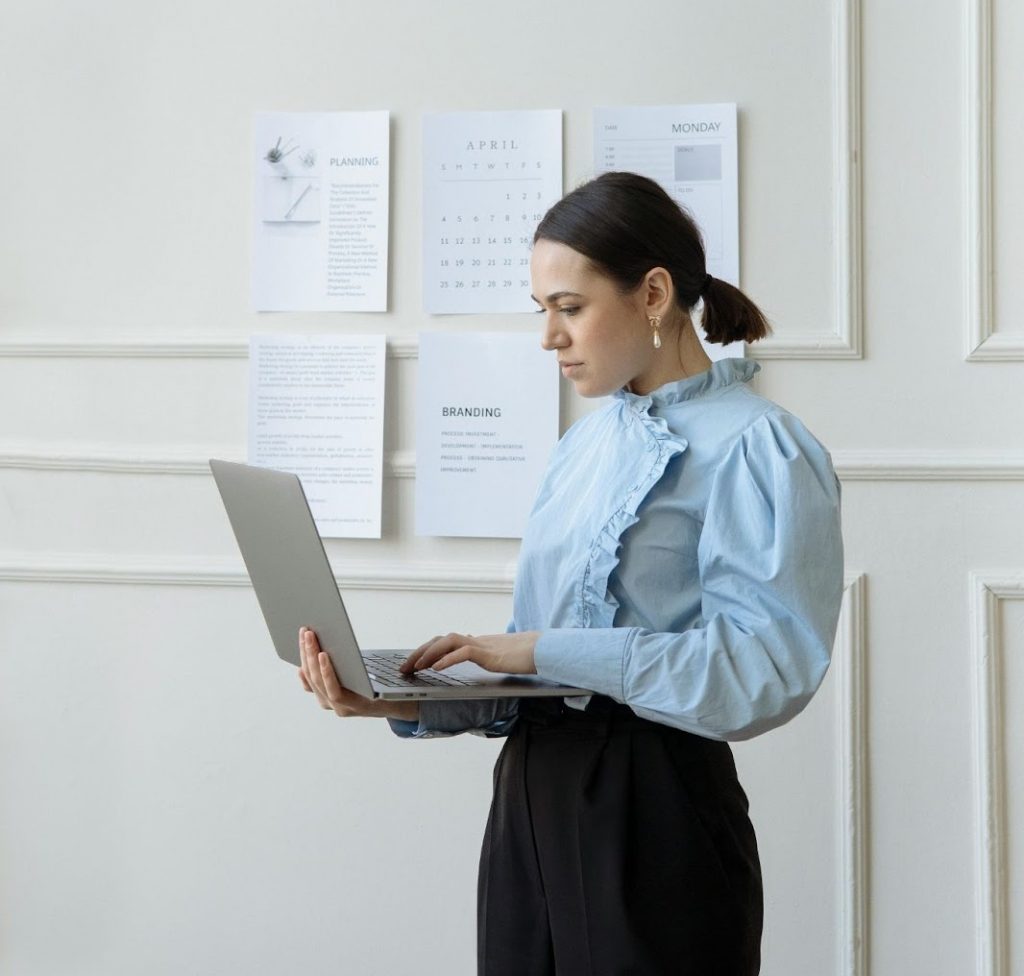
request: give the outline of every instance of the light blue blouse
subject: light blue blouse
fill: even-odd
[[[536,670],[541,677],[590,689],[629,705],[637,715],[713,739],[742,740],[784,724],[804,708],[827,673],[843,591],[841,488],[828,451],[794,415],[746,386],[761,365],[751,360],[730,358],[695,376],[672,382],[643,397],[620,389],[608,403],[574,424],[557,443],[533,506],[520,548],[509,631],[542,630],[535,649]],[[507,734],[515,723],[518,699],[420,703],[420,723],[389,720],[396,735],[433,738],[467,731],[490,736]],[[568,698],[567,705],[582,709],[589,698]]]

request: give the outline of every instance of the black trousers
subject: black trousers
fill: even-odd
[[[478,895],[478,973],[482,976],[754,976],[759,972],[763,910],[760,864],[746,796],[738,782],[730,745],[639,718],[627,707],[595,695],[586,713],[567,708],[561,699],[522,700],[519,720],[495,762],[493,799],[482,846]]]

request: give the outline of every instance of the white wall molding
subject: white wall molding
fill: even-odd
[[[165,448],[155,451],[143,446],[75,442],[48,446],[44,449],[28,445],[0,443],[0,468],[48,471],[132,473],[159,475],[210,475],[207,460],[212,457],[240,461],[245,461],[244,451],[235,446],[220,445]],[[832,456],[837,473],[843,482],[868,481],[1024,481],[1024,452],[893,451],[833,451]],[[384,477],[406,479],[415,479],[415,450],[399,450],[384,453]]]
[[[44,337],[8,335],[0,337],[0,358],[200,358],[229,358],[248,359],[249,351],[248,336],[206,334],[193,336],[159,335],[140,339],[137,333],[98,335],[85,339],[55,334]],[[387,336],[386,355],[389,359],[418,359],[418,340],[416,335]]]
[[[848,451],[838,450],[831,452],[836,471],[843,482],[870,481],[1011,481],[1024,480],[1024,452],[930,451],[922,450]]]
[[[136,333],[129,336],[98,335],[84,339],[53,334],[42,338],[38,337],[0,336],[0,358],[198,359],[248,359],[248,339],[227,335],[210,335],[194,339],[156,335],[141,340]],[[752,359],[791,359],[862,358],[860,314],[857,310],[857,320],[849,312],[838,319],[841,327],[837,333],[810,332],[806,333],[791,332],[771,336],[747,347],[746,356]],[[418,341],[416,336],[388,336],[386,358],[397,360],[418,358]],[[842,299],[841,304],[847,305],[855,299]]]
[[[861,98],[861,65],[860,0],[834,0],[832,10],[832,157],[833,180],[832,220],[833,258],[832,264],[834,333],[792,333],[768,337],[748,347],[748,356],[755,359],[786,358],[842,359],[863,357],[862,259]]]
[[[972,571],[969,575],[974,686],[974,735],[976,828],[975,835],[976,886],[977,976],[1010,976],[1009,931],[1009,896],[1006,863],[1007,850],[1005,744],[1003,721],[1003,640],[998,604],[1003,600],[1024,600],[1024,574]]]
[[[864,574],[846,576],[844,602],[837,638],[840,643],[834,658],[839,707],[837,716],[840,764],[840,820],[838,833],[841,840],[841,849],[838,856],[842,879],[838,921],[839,943],[842,954],[839,971],[843,976],[867,976],[869,955],[869,853],[866,667],[866,578]]]
[[[964,194],[965,258],[967,277],[965,287],[965,358],[970,361],[1024,360],[1024,332],[1000,333],[996,331],[993,284],[995,274],[994,249],[992,133],[993,116],[992,0],[966,0],[964,8],[965,53],[964,114],[967,130],[964,154],[965,189]]]
[[[160,474],[165,475],[210,475],[207,459],[214,458],[235,461],[244,461],[237,448],[225,446],[168,448],[155,451],[132,445],[120,445],[100,443],[80,444],[50,444],[45,450],[27,445],[0,445],[0,468],[47,471]]]
[[[102,557],[93,554],[0,552],[0,582],[40,583],[223,587],[249,587],[252,583],[239,560],[191,558],[187,560],[140,558],[130,556]],[[511,594],[515,570],[514,563],[503,566],[492,564],[411,563],[403,561],[399,563],[345,563],[332,566],[340,590],[415,591]]]
[[[194,475],[211,476],[207,459],[216,458],[244,463],[247,457],[235,446],[199,446],[153,451],[142,447],[95,443],[90,445],[75,444],[51,445],[45,450],[24,445],[0,445],[0,468],[48,471],[119,473],[135,473],[155,475]],[[385,478],[415,478],[415,454],[411,451],[385,451],[383,465]]]
[[[984,327],[975,322],[972,327],[977,324],[978,328],[972,332],[968,342],[969,347],[966,358],[971,361],[1017,361],[1024,360],[1024,333],[1008,333],[992,332],[990,324]]]
[[[846,316],[838,321],[837,334],[788,331],[784,334],[775,334],[746,347],[746,358],[757,360],[780,359],[833,359],[862,358],[861,343],[858,325],[855,330],[852,322],[845,320]]]

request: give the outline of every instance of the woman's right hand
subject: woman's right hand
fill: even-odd
[[[332,710],[340,717],[366,716],[375,717],[385,717],[410,721],[418,721],[420,705],[416,702],[389,702],[367,698],[345,688],[341,684],[328,655],[320,649],[315,633],[306,627],[301,627],[299,631],[299,645],[301,664],[299,675],[305,690],[314,694],[323,710]]]

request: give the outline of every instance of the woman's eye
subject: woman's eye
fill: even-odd
[[[571,307],[561,307],[556,310],[570,316],[576,314],[579,310],[579,306],[575,306]],[[543,308],[538,308],[533,310],[535,314],[544,314],[547,310]]]

